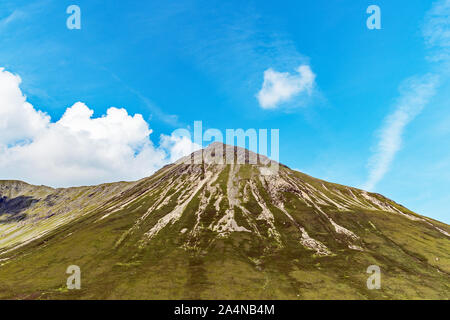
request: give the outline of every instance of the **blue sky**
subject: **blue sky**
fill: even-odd
[[[42,121],[44,127],[56,122],[77,102],[86,104],[73,109],[83,112],[89,109],[94,111],[92,118],[102,117],[110,107],[125,108],[128,116],[122,130],[147,123],[151,130],[152,150],[139,138],[124,141],[136,151],[145,150],[152,155],[132,163],[133,175],[129,177],[121,166],[101,168],[103,163],[115,160],[113,155],[107,159],[85,157],[63,173],[55,172],[51,180],[44,162],[35,168],[42,176],[12,170],[19,156],[7,148],[32,142],[38,133],[18,134],[4,143],[3,152],[9,152],[0,165],[0,178],[18,178],[34,183],[62,186],[140,177],[166,163],[155,154],[170,156],[171,150],[164,141],[177,128],[191,128],[195,120],[202,120],[204,128],[263,128],[280,130],[280,161],[288,166],[325,180],[358,187],[367,187],[392,199],[417,212],[445,222],[450,223],[450,133],[448,52],[449,0],[371,1],[355,0],[279,1],[106,1],[15,0],[0,2],[0,67],[6,73],[4,83],[12,82],[10,74],[21,76],[20,90],[34,109],[45,112],[52,120]],[[267,109],[258,99],[267,69],[294,83],[303,79],[296,70],[300,65],[307,66],[314,76],[311,90],[300,87],[285,99]],[[81,8],[81,30],[68,30],[66,8],[74,3]],[[373,3],[381,8],[381,30],[368,30],[366,8]],[[97,180],[70,179],[72,173],[76,175],[83,161],[90,167],[86,171]],[[144,170],[133,168],[152,159],[155,163]],[[68,162],[55,153],[55,165]],[[149,135],[144,126],[135,136]],[[24,169],[34,164],[21,161]],[[142,119],[132,118],[136,113],[142,115]],[[108,132],[116,132],[108,123]],[[90,149],[84,145],[77,152]],[[116,161],[126,163],[126,157]],[[56,150],[57,142],[49,147]]]

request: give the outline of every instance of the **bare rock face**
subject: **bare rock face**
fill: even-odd
[[[383,196],[313,178],[245,149],[217,143],[213,144],[163,168],[150,177],[131,183],[124,182],[88,187],[61,189],[33,186],[17,181],[0,181],[0,277],[4,277],[8,269],[15,267],[15,257],[26,256],[30,263],[43,263],[42,256],[47,248],[59,256],[55,261],[83,260],[88,265],[98,265],[105,273],[98,277],[119,279],[130,271],[138,283],[150,277],[161,280],[192,272],[192,278],[202,273],[208,280],[195,279],[202,285],[189,283],[189,294],[178,296],[186,299],[192,291],[205,298],[217,297],[212,292],[222,292],[216,285],[230,272],[253,293],[245,298],[286,298],[299,296],[298,286],[305,289],[304,297],[310,297],[307,292],[317,292],[336,283],[349,292],[355,291],[355,297],[373,295],[365,291],[365,285],[358,286],[368,265],[377,264],[399,274],[395,285],[382,294],[392,298],[409,295],[408,286],[415,286],[417,292],[433,292],[433,297],[439,297],[448,290],[450,266],[450,226],[416,214]],[[139,298],[164,297],[168,289],[153,281],[161,295],[144,294]],[[311,282],[303,276],[306,269],[318,279]],[[251,282],[243,276],[250,271],[258,281]],[[229,289],[232,294],[226,297],[240,298],[237,290]],[[280,277],[271,284],[266,281],[275,274]],[[268,285],[273,286],[270,295],[266,289]],[[219,286],[226,287],[230,281],[225,281]],[[167,275],[157,268],[167,268]],[[136,278],[137,269],[144,275]],[[433,287],[437,280],[442,285]]]
[[[253,152],[241,147],[227,145],[219,142],[213,142],[206,148],[194,152],[190,155],[180,159],[175,163],[180,164],[230,164],[250,164],[267,166],[274,162],[267,157]]]

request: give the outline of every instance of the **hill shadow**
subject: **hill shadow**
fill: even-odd
[[[13,198],[9,198],[4,196],[0,196],[0,224],[12,222],[16,222],[22,220],[26,218],[26,214],[23,212],[26,210],[39,201],[39,200],[33,198],[29,196],[20,196]]]

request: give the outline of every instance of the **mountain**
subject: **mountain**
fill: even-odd
[[[18,181],[0,181],[0,299],[273,299],[447,299],[450,295],[450,226],[417,214],[381,195],[316,179],[241,148],[214,143],[208,147],[163,168],[151,176],[135,182],[120,182],[95,186],[60,189],[31,185]],[[81,290],[68,290],[66,270],[72,264],[81,268]],[[366,284],[368,278],[367,267],[378,265],[381,271],[381,289],[369,290]]]

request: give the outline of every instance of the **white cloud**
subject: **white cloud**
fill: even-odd
[[[125,109],[109,108],[106,114],[98,118],[93,118],[93,111],[80,101],[69,107],[58,121],[52,123],[49,116],[35,109],[26,99],[19,87],[21,81],[19,77],[0,68],[0,179],[18,179],[37,184],[43,184],[60,187],[64,186],[87,185],[120,180],[134,180],[150,175],[162,166],[188,153],[193,147],[189,150],[190,140],[166,136],[161,136],[161,141],[171,141],[156,147],[150,140],[151,130],[147,122],[138,114],[131,116]]]
[[[368,179],[362,189],[373,190],[378,182],[382,179],[387,172],[396,154],[401,147],[402,141],[402,136],[405,128],[422,110],[429,100],[434,94],[438,84],[438,80],[437,76],[427,75],[420,78],[407,79],[401,89],[401,96],[396,104],[395,111],[387,117],[379,135],[379,141],[376,147],[376,151],[369,161],[369,166],[370,170]]]
[[[301,93],[305,93],[311,95],[315,82],[315,78],[316,76],[308,65],[301,65],[296,70],[298,74],[291,75],[287,72],[278,72],[270,68],[265,71],[263,84],[261,89],[256,96],[261,107],[265,109],[270,109],[278,107],[281,104],[290,100]]]
[[[423,33],[426,43],[431,51],[431,55],[428,57],[433,61],[448,62],[450,59],[450,0],[443,0],[435,2],[430,10],[426,15],[425,22],[423,29]]]
[[[50,118],[43,113],[34,109],[32,105],[26,102],[26,98],[22,93],[19,87],[21,82],[21,78],[6,71],[0,67],[0,144],[10,144],[22,140],[26,140],[31,138],[43,130],[48,125]]]
[[[435,93],[440,79],[448,77],[448,64],[450,60],[450,0],[440,0],[435,2],[430,10],[426,15],[423,29],[423,33],[425,42],[430,49],[428,58],[435,63],[433,66],[438,71],[433,74],[419,76],[406,80],[402,86],[399,98],[394,112],[387,117],[381,130],[379,141],[375,149],[375,152],[369,160],[369,176],[363,188],[369,190],[373,190],[378,182],[384,177],[401,146],[403,133],[406,127],[422,110]]]
[[[170,150],[170,157],[169,162],[174,162],[179,159],[185,156],[190,154],[195,151],[201,149],[201,146],[197,144],[192,142],[190,138],[186,136],[180,136],[173,134],[169,136],[165,135],[161,136],[160,146],[165,149]]]
[[[6,27],[13,22],[22,18],[25,17],[25,13],[21,11],[17,10],[14,10],[11,14],[1,19],[0,20],[0,30],[1,30]]]

